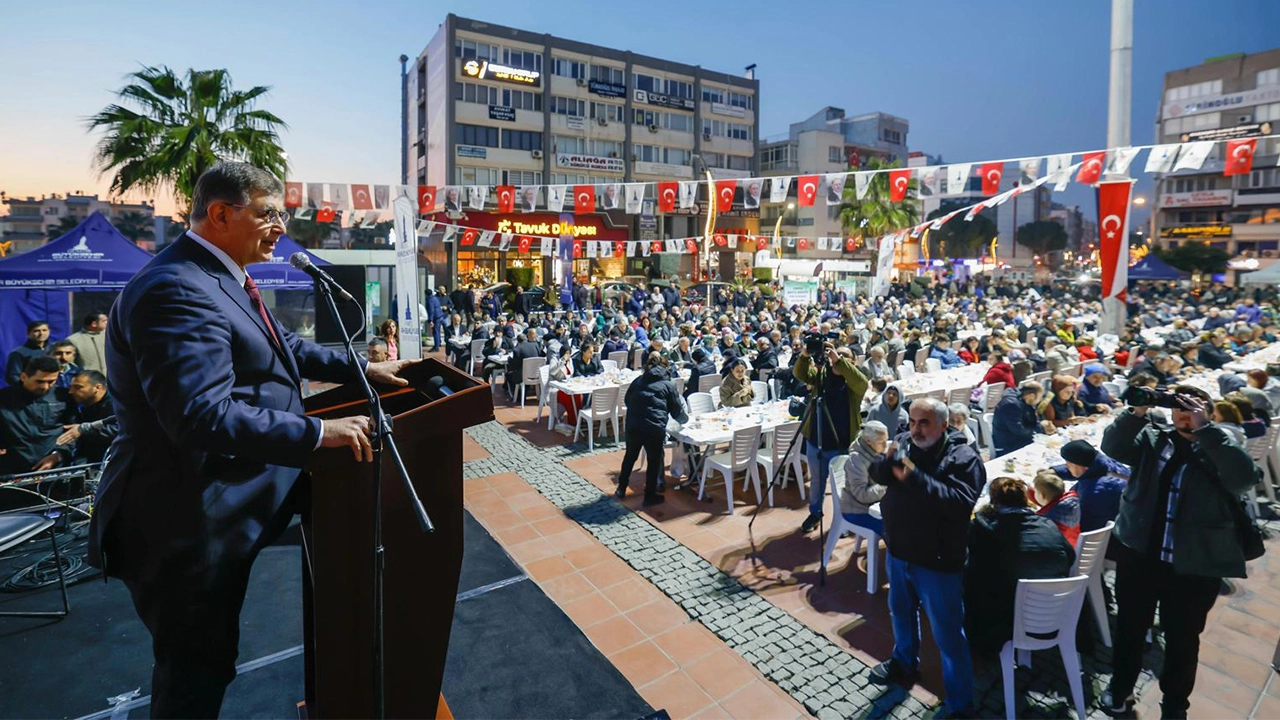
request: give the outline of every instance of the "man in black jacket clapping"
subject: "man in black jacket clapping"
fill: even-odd
[[[651,352],[646,357],[645,372],[630,385],[625,397],[626,415],[626,448],[615,494],[620,499],[625,497],[631,473],[641,450],[645,450],[648,463],[643,504],[649,506],[662,503],[664,499],[658,493],[658,484],[664,465],[663,449],[669,418],[683,423],[687,418],[683,403],[667,371],[668,363],[661,353]]]

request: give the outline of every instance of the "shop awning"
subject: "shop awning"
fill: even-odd
[[[787,260],[769,257],[761,257],[757,254],[756,267],[767,267],[773,269],[776,275],[787,277],[815,277],[823,272],[824,264],[831,261]],[[768,251],[759,251],[763,253]]]

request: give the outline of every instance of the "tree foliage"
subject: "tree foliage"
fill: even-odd
[[[1015,238],[1017,243],[1030,249],[1037,254],[1044,255],[1051,252],[1064,250],[1067,246],[1068,238],[1066,231],[1061,224],[1046,219],[1025,224],[1017,229]]]
[[[876,237],[913,226],[918,222],[919,206],[916,200],[917,182],[912,178],[909,183],[906,198],[900,203],[890,201],[889,170],[900,166],[897,162],[888,163],[877,157],[871,157],[864,170],[884,170],[872,176],[866,195],[860,201],[856,196],[856,187],[852,184],[846,184],[838,216],[846,235],[860,235],[864,237]]]
[[[47,232],[46,241],[52,241],[74,230],[77,225],[79,225],[82,219],[74,216],[61,216],[57,224],[51,226]]]
[[[189,70],[181,77],[168,67],[146,67],[127,76],[129,82],[117,92],[118,100],[87,120],[88,129],[105,132],[96,149],[94,162],[102,174],[112,174],[110,190],[114,195],[139,190],[149,193],[171,189],[185,219],[197,177],[219,160],[245,161],[284,179],[287,168],[286,156],[279,143],[279,131],[287,127],[279,117],[255,105],[271,88],[259,85],[246,90],[236,90],[226,69]]]
[[[1212,246],[1207,243],[1195,241],[1185,241],[1177,247],[1166,250],[1157,247],[1153,249],[1153,253],[1160,259],[1172,267],[1188,272],[1197,272],[1213,274],[1225,272],[1231,255],[1224,250]]]
[[[932,247],[938,248],[936,255],[955,258],[982,257],[990,243],[998,235],[998,230],[994,222],[979,212],[971,221],[965,221],[963,217],[957,216],[936,230],[928,232],[928,240]],[[940,208],[928,215],[926,219],[931,220],[947,214],[951,210]]]
[[[113,224],[119,232],[133,242],[151,239],[154,235],[154,225],[152,219],[139,212],[125,212],[114,220]]]

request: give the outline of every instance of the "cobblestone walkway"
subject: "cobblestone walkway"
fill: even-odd
[[[491,456],[464,464],[464,477],[468,479],[515,472],[604,545],[818,718],[883,717],[922,717],[933,711],[903,689],[869,684],[868,666],[825,637],[761,596],[624,506],[563,464],[565,460],[621,449],[612,443],[588,452],[584,444],[537,447],[495,421],[466,430]],[[1073,714],[1061,664],[1056,652],[1036,653],[1032,670],[1017,671],[1018,717],[1061,717]],[[978,658],[976,673],[976,698],[983,716],[1001,716],[1005,713],[999,664]],[[1109,682],[1109,649],[1099,646],[1099,652],[1085,655],[1086,701],[1091,703]],[[1147,667],[1158,667],[1159,643],[1154,643]],[[1145,670],[1138,691],[1151,682],[1151,673]],[[1103,717],[1091,709],[1090,716]]]

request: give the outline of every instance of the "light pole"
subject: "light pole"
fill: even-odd
[[[780,227],[785,216],[788,212],[795,209],[795,204],[788,202],[782,213],[780,213],[777,219],[773,233],[773,244],[775,248],[777,248],[779,239]],[[780,247],[779,249],[779,257],[780,255]]]
[[[714,179],[709,168],[700,155],[694,154],[692,158],[695,164],[693,166],[695,175],[697,174],[696,164],[701,164],[707,183],[707,218],[704,230],[702,247],[705,254],[707,263],[705,279],[710,280],[711,276],[712,260],[710,248],[716,215],[716,195]]]

